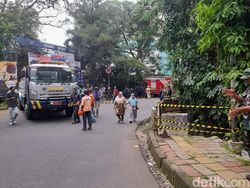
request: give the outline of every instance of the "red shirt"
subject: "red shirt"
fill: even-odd
[[[113,91],[113,95],[116,96],[120,93],[119,92],[118,89],[114,89]]]

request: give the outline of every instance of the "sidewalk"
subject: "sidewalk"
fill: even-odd
[[[215,187],[234,187],[232,186],[223,186],[223,182],[227,181],[227,185],[231,183],[241,188],[250,187],[250,182],[245,179],[246,175],[250,173],[250,161],[246,161],[239,159],[240,157],[228,151],[222,147],[222,140],[216,137],[207,138],[199,136],[188,136],[185,134],[181,135],[175,131],[167,131],[171,136],[165,139],[157,137],[151,131],[148,141],[151,152],[157,164],[168,177],[170,181],[176,188],[193,187],[198,187],[197,185],[203,180],[203,186],[198,186],[206,188]],[[212,181],[216,181],[214,183],[207,184]]]

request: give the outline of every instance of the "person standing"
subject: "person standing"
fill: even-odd
[[[161,87],[159,94],[160,101],[162,101],[164,97],[164,92],[163,94],[164,88],[165,87]]]
[[[123,92],[124,97],[127,99],[129,98],[129,91],[128,86],[125,86],[125,88]]]
[[[112,101],[112,91],[110,87],[108,87],[107,92],[107,96],[106,100],[108,101]]]
[[[73,120],[72,124],[80,123],[80,118],[78,114],[78,111],[81,99],[80,95],[78,93],[76,88],[74,88],[72,93],[70,101],[68,106],[71,107],[73,107],[73,114],[72,116]]]
[[[95,112],[94,114],[95,111],[94,106],[95,108],[94,103],[95,105],[95,100],[94,96],[93,91],[91,88],[89,91],[89,96],[91,97],[91,101],[92,113],[91,112],[92,123],[95,123],[96,122],[95,117]]]
[[[134,94],[133,92],[128,100],[128,104],[130,105],[130,118],[129,123],[136,122],[137,116],[138,105],[138,101]]]
[[[99,111],[101,99],[101,95],[99,90],[98,87],[95,87],[93,94],[94,96],[94,113],[95,117],[98,117],[99,115]]]
[[[250,146],[250,68],[249,68],[243,71],[243,75],[240,79],[244,80],[244,81],[248,86],[245,92],[240,96],[237,94],[236,93],[234,89],[225,89],[224,91],[224,95],[227,96],[232,97],[238,102],[244,106],[239,107],[235,107],[230,113],[229,115],[232,117],[235,117],[241,114],[243,115],[243,121],[245,136],[245,145],[249,150]],[[246,174],[246,179],[250,181],[250,174],[248,174],[247,176]]]
[[[122,93],[123,92],[119,92],[117,96],[114,101],[114,107],[115,113],[117,116],[119,120],[118,119],[118,123],[124,123],[124,118],[126,107],[126,100]]]
[[[83,115],[83,129],[82,129],[83,131],[87,131],[87,119],[88,121],[88,130],[92,130],[92,120],[91,116],[92,106],[92,100],[90,96],[89,95],[89,91],[87,90],[84,91],[84,96],[81,101],[80,108],[83,109],[84,114]]]
[[[248,86],[245,92],[240,96],[236,93],[234,89],[225,89],[224,91],[224,95],[227,96],[232,97],[238,102],[243,105],[240,107],[236,107],[231,111],[229,115],[233,117],[243,114],[244,122],[244,128],[246,136],[246,140],[245,144],[249,149],[250,147],[250,67],[243,72],[243,76],[241,78]]]
[[[106,88],[104,87],[103,87],[99,89],[100,97],[100,103],[104,102],[104,97]]]
[[[6,99],[8,107],[9,113],[9,125],[15,125],[16,123],[16,119],[18,115],[18,99],[19,95],[20,94],[16,93],[15,88],[14,86],[11,86],[9,91],[7,92]]]
[[[118,95],[119,93],[119,90],[115,87],[117,86],[114,86],[113,91],[113,103],[115,99]]]
[[[151,97],[151,91],[150,86],[147,86],[146,90],[147,98],[148,99],[152,98]]]
[[[173,92],[171,86],[169,84],[167,92],[167,97],[170,98],[172,97]]]

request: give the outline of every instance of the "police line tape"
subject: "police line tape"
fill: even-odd
[[[190,129],[186,128],[182,128],[170,126],[164,125],[166,126],[159,126],[159,128],[163,128],[173,130],[185,131],[194,132],[204,133],[217,134],[224,134],[229,133],[229,131],[227,132],[211,131],[205,130],[193,129],[195,128]],[[238,129],[232,129],[230,130],[234,133],[236,133],[240,130]]]
[[[199,127],[213,129],[226,130],[231,131],[231,128],[225,128],[211,125],[199,124],[196,123],[182,122],[171,120],[161,120],[162,124],[164,122],[168,123],[172,123],[185,125],[189,125],[193,127]]]
[[[154,123],[158,125],[159,128],[166,128],[174,130],[187,130],[193,132],[206,132],[215,133],[215,132],[219,134],[223,134],[231,132],[234,133],[240,132],[238,131],[241,129],[237,128],[227,128],[215,126],[202,124],[193,123],[183,122],[171,120],[159,120],[161,119],[154,115],[153,116],[154,118],[161,121],[155,122],[157,121],[153,120]],[[199,127],[211,129],[223,130],[226,132],[212,131],[207,131],[196,129],[179,128],[177,127],[163,125],[159,125],[159,123],[165,123],[163,122],[169,123],[173,123],[185,125],[191,125],[193,127]]]
[[[239,132],[239,128],[226,128],[215,126],[202,124],[192,123],[184,122],[180,122],[173,120],[160,120],[160,118],[154,115],[153,116],[154,118],[158,120],[158,122],[157,123],[154,119],[153,122],[158,125],[158,127],[162,128],[166,127],[170,127],[168,126],[160,125],[160,123],[172,123],[185,125],[189,125],[193,127],[199,127],[211,129],[214,129],[228,131],[226,132],[221,132],[222,135],[222,133],[224,134],[230,132],[235,133]],[[182,128],[179,128],[171,126],[173,130],[188,130],[188,129]],[[189,130],[189,131],[202,132],[202,130],[194,130],[190,129]],[[207,132],[216,132],[214,131],[204,131]],[[215,131],[218,132],[220,131]]]
[[[204,133],[217,134],[225,134],[228,132],[223,132],[211,131],[199,130],[195,129],[181,128],[170,126],[160,126],[160,128],[163,128],[171,130],[173,130],[185,131],[194,132]]]
[[[189,108],[195,108],[210,109],[229,109],[232,107],[217,106],[211,106],[195,105],[189,105],[173,104],[158,104],[158,106],[163,107],[174,107]]]

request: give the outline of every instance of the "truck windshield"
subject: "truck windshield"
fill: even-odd
[[[74,77],[70,69],[70,68],[52,67],[39,67],[37,68],[31,68],[30,75],[31,81],[37,82],[48,83],[71,83],[75,82]]]

